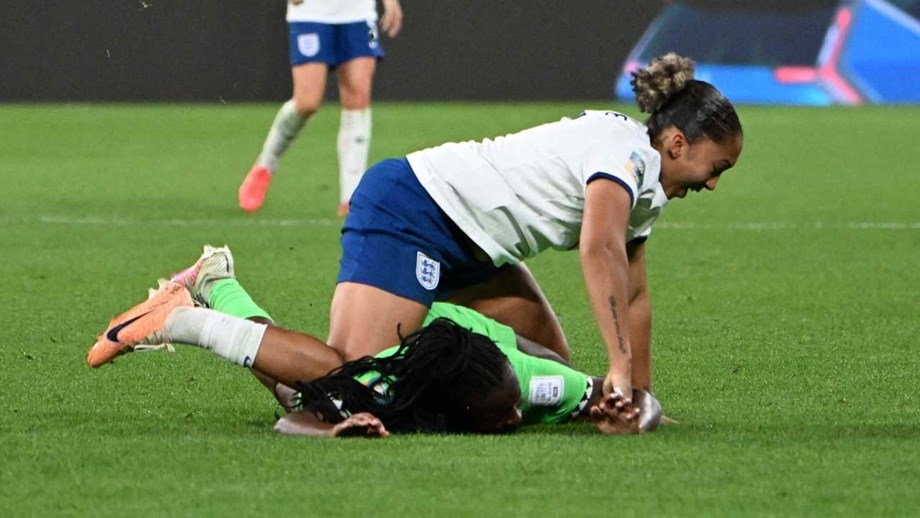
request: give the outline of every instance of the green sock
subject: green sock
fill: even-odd
[[[243,318],[261,317],[271,320],[270,315],[257,305],[246,291],[235,278],[217,280],[210,286],[209,303],[211,309],[226,314]]]

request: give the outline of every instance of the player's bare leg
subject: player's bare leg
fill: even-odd
[[[193,307],[191,297],[183,286],[170,282],[153,298],[139,305],[109,327],[102,337],[112,342],[117,342],[118,348],[97,342],[89,352],[88,363],[95,368],[111,361],[117,353],[130,352],[135,346],[171,342],[177,342],[200,346],[233,363],[256,370],[260,373],[288,386],[322,377],[343,363],[340,353],[313,336],[272,326],[209,309]],[[156,311],[162,308],[168,310],[168,314]]]
[[[371,98],[372,84],[376,66],[376,59],[372,57],[361,57],[343,63],[337,70],[337,75],[341,106],[341,116],[337,144],[337,152],[339,164],[340,192],[340,203],[337,210],[338,216],[345,216],[348,212],[348,202],[367,166],[372,131]]]
[[[254,371],[287,387],[293,387],[299,382],[308,382],[324,376],[344,363],[341,354],[314,336],[273,326],[268,326],[252,367]]]
[[[569,347],[560,323],[553,310],[529,269],[522,262],[512,267],[504,269],[497,275],[482,283],[460,290],[450,297],[450,302],[472,308],[487,316],[512,327],[517,334],[548,348],[566,360],[570,358]]]
[[[429,309],[424,305],[371,286],[349,282],[341,282],[336,287],[330,309],[330,332],[327,343],[341,353],[347,362],[368,355],[374,355],[385,349],[400,343],[400,333],[405,336],[420,328]]]

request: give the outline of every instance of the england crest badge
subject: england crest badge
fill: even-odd
[[[416,275],[419,282],[426,290],[433,290],[438,286],[440,277],[440,263],[430,258],[418,250],[417,254]]]
[[[320,41],[317,33],[309,33],[307,34],[302,34],[297,37],[297,43],[299,52],[307,57],[313,57],[320,51]]]

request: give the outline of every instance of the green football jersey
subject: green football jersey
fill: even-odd
[[[557,362],[528,355],[518,350],[516,336],[513,329],[468,308],[445,303],[434,303],[424,322],[424,326],[441,317],[447,318],[464,328],[486,336],[491,339],[508,359],[518,379],[522,396],[521,410],[524,424],[558,423],[567,421],[581,412],[587,403],[592,390],[593,378]],[[372,387],[384,397],[389,387],[389,382],[381,382],[379,373],[368,372],[356,377],[359,382]],[[377,357],[389,357],[399,348],[395,346],[378,353]]]

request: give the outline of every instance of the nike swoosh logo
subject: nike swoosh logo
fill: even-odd
[[[119,342],[118,338],[118,334],[121,330],[143,317],[151,312],[147,312],[128,320],[120,324],[109,329],[106,334],[107,339],[113,342]]]

